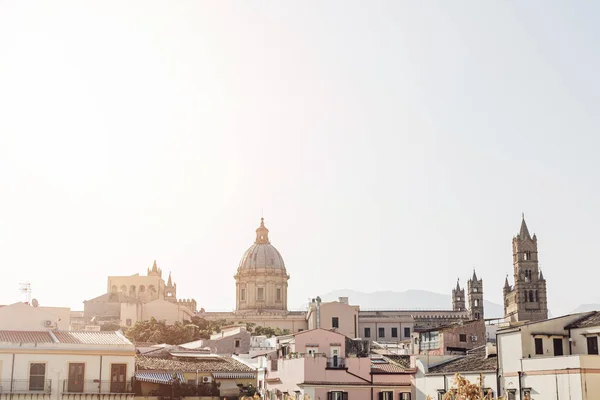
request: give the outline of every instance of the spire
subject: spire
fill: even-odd
[[[258,244],[266,244],[270,243],[268,236],[269,230],[265,227],[264,222],[264,218],[261,218],[261,223],[258,229],[256,229],[256,238],[255,243]]]
[[[170,286],[168,287],[172,286],[171,272],[169,272],[168,283],[167,281],[167,286]]]
[[[539,278],[540,280],[544,280],[544,278],[542,270],[540,268],[539,273]]]
[[[505,283],[504,287],[506,288],[510,288],[510,286],[508,280],[508,275],[506,275],[505,282]]]
[[[521,239],[531,239],[524,217],[524,213],[522,213],[522,221],[519,235]]]
[[[456,291],[457,292],[461,291],[460,290],[459,282],[459,278],[457,278]]]
[[[156,259],[155,261],[154,259],[152,270],[152,272],[158,272],[157,267]]]
[[[476,282],[477,281],[478,281],[475,270],[474,268],[473,272],[472,281]]]

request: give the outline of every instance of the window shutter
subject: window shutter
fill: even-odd
[[[383,400],[383,392],[379,392],[378,397],[379,400]]]
[[[348,400],[348,392],[343,392],[343,397],[342,395],[343,399],[341,400]]]
[[[332,392],[328,392],[327,394],[327,398],[328,400],[332,400]]]

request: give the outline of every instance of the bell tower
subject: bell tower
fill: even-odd
[[[543,320],[548,318],[546,283],[538,263],[538,248],[536,235],[531,236],[523,215],[519,234],[512,239],[513,257],[513,269],[514,287],[510,287],[507,279],[504,287],[505,319],[512,321],[536,321]]]
[[[456,311],[463,311],[466,309],[465,304],[465,293],[464,289],[461,289],[459,284],[459,280],[457,280],[456,288],[452,290],[452,302],[453,310]]]
[[[469,310],[469,315],[471,320],[484,320],[483,290],[483,280],[478,278],[474,269],[472,278],[468,280],[467,285],[468,292]]]

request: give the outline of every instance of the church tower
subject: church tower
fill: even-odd
[[[165,287],[165,297],[164,299],[171,302],[177,302],[176,292],[177,290],[176,284],[173,284],[171,276],[171,273],[169,273],[167,284]]]
[[[465,303],[465,290],[460,288],[459,281],[457,280],[456,288],[452,290],[452,302],[453,310],[456,311],[462,311],[466,310]]]
[[[531,236],[523,216],[519,234],[513,238],[512,244],[513,250],[513,265],[514,287],[510,287],[507,276],[503,290],[504,298],[505,321],[536,321],[548,319],[546,283],[538,264],[538,248],[536,235]]]
[[[467,284],[469,307],[469,316],[471,320],[484,320],[483,288],[483,280],[478,278],[474,269],[472,278],[468,280]]]

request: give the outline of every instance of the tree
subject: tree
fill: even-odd
[[[193,325],[184,325],[178,322],[172,325],[168,325],[163,321],[158,321],[153,317],[147,321],[139,321],[131,328],[126,332],[126,336],[134,342],[143,342],[164,343],[174,345],[190,342],[194,339],[196,332],[196,327]]]
[[[257,326],[254,330],[252,334],[254,336],[266,336],[270,338],[271,337],[276,336],[289,335],[290,333],[289,329],[287,329],[281,330],[279,327],[275,328],[269,327]]]
[[[119,326],[121,325],[116,323],[110,322],[109,322],[101,325],[100,328],[101,331],[117,331],[122,330],[120,331],[126,332],[127,328],[125,327]]]

